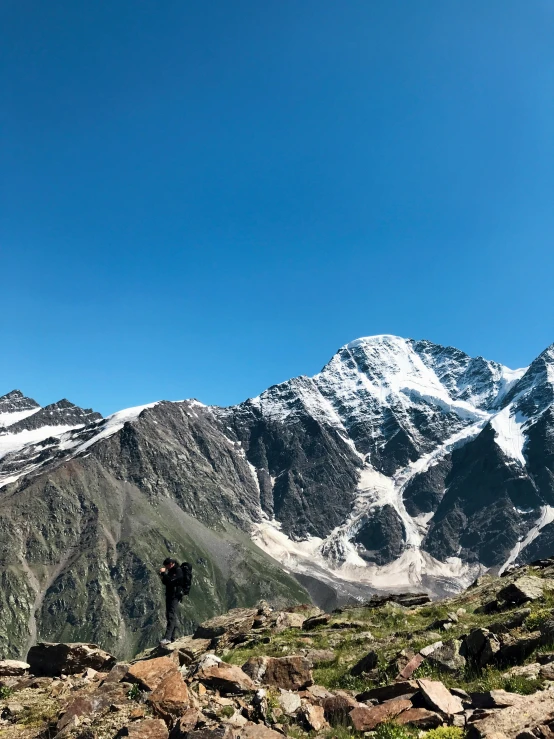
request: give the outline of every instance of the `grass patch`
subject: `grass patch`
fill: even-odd
[[[425,739],[463,739],[464,733],[463,729],[459,727],[449,726],[443,726],[431,730],[425,733]]]

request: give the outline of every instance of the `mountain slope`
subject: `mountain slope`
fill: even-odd
[[[259,597],[292,601],[307,598],[292,572],[320,603],[362,597],[378,590],[418,588],[440,595],[460,589],[487,567],[498,569],[547,553],[554,544],[554,348],[547,349],[527,368],[515,371],[483,358],[472,358],[457,349],[391,336],[361,338],[342,347],[316,376],[293,378],[231,408],[206,407],[197,401],[161,402],[122,411],[106,419],[64,401],[43,408],[16,390],[0,399],[0,561],[2,567],[0,631],[8,634],[3,649],[20,652],[36,630],[44,638],[96,639],[125,656],[153,641],[161,632],[161,591],[154,568],[168,552],[194,558],[198,590],[187,607],[186,626],[231,605],[251,603]]]

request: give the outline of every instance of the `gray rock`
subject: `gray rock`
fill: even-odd
[[[29,651],[27,657],[31,672],[38,676],[57,676],[63,674],[76,674],[90,668],[100,671],[110,670],[116,661],[114,657],[94,644],[74,643],[40,643],[33,646]]]
[[[372,650],[359,660],[350,670],[350,674],[354,676],[358,676],[362,674],[370,671],[376,667],[378,663],[379,659],[378,654]]]
[[[464,669],[465,665],[464,657],[460,654],[461,644],[460,640],[450,640],[443,643],[439,642],[440,646],[430,652],[427,656],[427,661],[431,664],[439,668],[439,670],[450,673],[457,673]]]
[[[497,598],[508,603],[518,605],[523,603],[540,599],[543,595],[543,584],[540,578],[529,576],[523,576],[518,578],[498,592]]]
[[[425,701],[431,709],[447,715],[453,715],[459,713],[463,713],[463,707],[461,699],[453,694],[446,688],[442,682],[423,679],[417,680],[417,682],[423,697]]]
[[[496,654],[500,651],[500,643],[496,635],[486,629],[478,628],[473,630],[465,638],[462,644],[461,653],[467,658],[469,662],[481,667],[494,662]]]
[[[28,663],[22,661],[14,660],[0,660],[0,677],[19,676],[23,675],[29,670],[30,666]]]

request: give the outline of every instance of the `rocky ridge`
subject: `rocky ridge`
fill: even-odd
[[[547,739],[554,727],[554,558],[514,569],[501,578],[488,575],[454,598],[432,603],[426,595],[410,593],[376,597],[361,605],[324,613],[308,604],[277,611],[262,603],[253,608],[235,609],[200,624],[193,635],[147,651],[130,662],[120,662],[95,644],[35,644],[29,651],[26,661],[0,660],[0,729],[3,739],[46,736],[73,739],[107,739],[130,736],[140,739],[244,739],[251,738],[374,736],[378,739],[409,739],[417,735],[431,739],[494,739]]]

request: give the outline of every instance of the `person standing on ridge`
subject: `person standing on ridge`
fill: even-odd
[[[160,645],[164,646],[174,641],[176,637],[178,618],[179,605],[185,593],[185,580],[183,571],[175,559],[167,558],[163,562],[163,566],[159,571],[162,582],[165,586],[166,596],[165,595],[166,607],[166,631],[163,639],[161,640]]]

